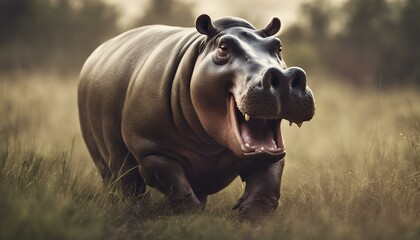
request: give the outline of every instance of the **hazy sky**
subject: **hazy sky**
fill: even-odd
[[[247,16],[247,20],[252,23],[257,27],[264,27],[255,21],[260,18],[264,23],[262,24],[268,23],[272,16],[276,16],[280,18],[282,22],[282,26],[286,27],[298,18],[298,8],[301,3],[309,1],[310,0],[178,0],[190,3],[194,6],[195,12],[197,16],[201,13],[208,13],[212,18],[216,18],[224,16],[234,16],[240,14],[243,16]],[[122,22],[123,24],[142,15],[144,11],[145,6],[147,6],[149,0],[104,0],[121,8],[124,15]],[[340,3],[345,0],[330,0],[334,3]]]

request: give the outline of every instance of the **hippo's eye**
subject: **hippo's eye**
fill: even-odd
[[[277,51],[277,55],[280,60],[282,60],[282,48],[280,45]]]
[[[218,48],[217,50],[217,54],[219,57],[226,58],[228,56],[229,50],[227,44],[223,43],[221,43]]]

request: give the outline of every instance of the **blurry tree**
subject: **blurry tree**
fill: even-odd
[[[333,12],[329,4],[328,0],[314,0],[316,1],[303,3],[300,10],[299,16],[301,16],[301,21],[298,23],[288,28],[281,36],[284,46],[284,54],[288,63],[292,65],[298,65],[308,69],[313,69],[322,67],[322,60],[320,56],[325,55],[330,43],[330,22],[333,17]]]
[[[339,75],[343,78],[358,84],[375,85],[379,83],[385,86],[403,85],[410,84],[420,87],[420,48],[417,47],[420,41],[420,1],[416,0],[389,1],[385,0],[348,0],[341,8],[331,8],[326,0],[316,0],[302,5],[302,17],[303,21],[289,28],[282,36],[285,46],[285,54],[287,58],[291,58],[293,63],[303,63],[303,66],[314,69],[326,69]],[[342,25],[334,32],[329,31],[333,22],[341,21]]]
[[[174,26],[179,26],[190,27],[194,26],[195,17],[193,13],[191,4],[190,4],[176,0],[150,0],[149,5],[146,9],[144,15],[138,19],[135,23],[136,26],[141,26],[153,24],[162,24]]]
[[[347,19],[338,37],[335,52],[341,49],[340,54],[333,54],[337,65],[335,69],[350,77],[355,81],[359,83],[371,82],[375,82],[382,79],[384,75],[380,68],[385,69],[389,64],[381,61],[387,54],[388,45],[394,45],[394,40],[391,35],[393,27],[390,21],[391,11],[388,7],[386,0],[353,0],[347,2],[343,7],[343,15]],[[332,64],[334,61],[330,61]]]
[[[312,3],[304,3],[301,8],[302,8],[302,13],[308,25],[309,35],[310,40],[317,42],[317,45],[323,45],[328,38],[329,34],[330,23],[332,15],[330,6],[326,0],[317,0]]]
[[[96,46],[118,30],[116,23],[118,15],[115,10],[99,0],[78,1],[76,5],[72,0],[0,0],[0,69],[1,73],[19,70],[44,70],[66,72],[78,71],[86,58]]]
[[[420,42],[420,0],[407,0],[401,12],[398,27],[395,32],[397,39],[398,45],[388,51],[397,52],[399,56],[398,61],[398,69],[392,69],[396,72],[400,74],[393,74],[392,77],[399,81],[409,81],[420,86],[420,50],[419,46]]]

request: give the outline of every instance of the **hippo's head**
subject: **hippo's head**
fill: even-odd
[[[261,155],[271,158],[281,159],[285,154],[285,147],[281,133],[280,124],[283,118],[300,126],[302,122],[311,120],[315,110],[313,94],[307,84],[306,73],[299,67],[287,67],[281,55],[282,45],[280,39],[274,36],[279,30],[281,24],[279,18],[274,18],[263,30],[257,30],[249,23],[241,19],[232,17],[219,19],[213,22],[208,15],[200,15],[196,21],[196,28],[199,33],[206,35],[200,47],[199,54],[191,81],[191,89],[192,101],[200,121],[207,133],[222,145],[230,149],[239,157]]]

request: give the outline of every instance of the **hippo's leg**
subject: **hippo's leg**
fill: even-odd
[[[179,162],[172,158],[161,155],[152,155],[140,160],[140,173],[148,185],[157,189],[161,192],[166,195],[172,208],[178,211],[191,211],[203,209],[204,205],[197,197],[191,187],[190,184],[185,175],[184,170]]]
[[[112,172],[107,163],[102,156],[93,136],[93,134],[87,127],[85,131],[84,129],[84,125],[82,125],[82,129],[83,129],[82,133],[85,140],[86,145],[95,165],[97,168],[102,178],[103,182],[104,185],[108,187],[111,184],[112,180]]]
[[[240,214],[245,218],[265,215],[273,211],[277,208],[280,195],[280,187],[282,174],[284,166],[284,158],[276,163],[249,171],[245,174],[241,174],[242,179],[246,182],[245,192],[243,196],[239,199],[237,203],[232,209],[239,209]]]
[[[199,200],[202,204],[204,209],[205,205],[206,207],[208,195],[206,194],[197,194],[198,201]]]
[[[110,186],[112,190],[117,189],[126,197],[135,199],[141,197],[146,190],[146,186],[140,174],[137,160],[129,150],[125,144],[122,137],[121,132],[117,126],[120,126],[120,120],[112,118],[107,118],[102,124],[103,147],[104,151],[103,155],[112,173],[111,183]]]
[[[146,190],[146,186],[142,177],[141,177],[138,164],[134,157],[130,152],[123,159],[123,164],[118,166],[113,166],[112,161],[111,162],[111,168],[115,169],[115,173],[113,177],[113,183],[118,185],[120,189],[124,196],[137,198],[142,196]],[[117,160],[113,162],[118,162]]]

